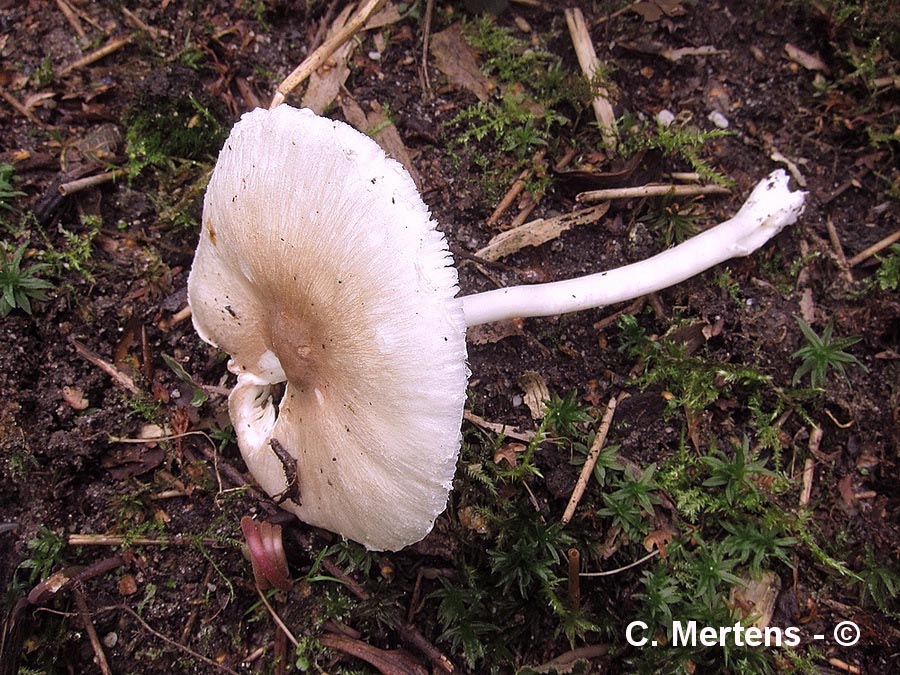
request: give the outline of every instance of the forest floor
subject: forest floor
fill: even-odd
[[[630,304],[472,329],[468,341],[471,374],[461,456],[448,508],[425,540],[395,553],[376,553],[293,519],[252,486],[230,427],[225,392],[233,383],[223,355],[199,339],[186,316],[186,283],[199,233],[203,191],[227,132],[243,112],[268,104],[279,82],[326,38],[344,8],[340,1],[0,0],[0,477],[0,584],[5,589],[0,673],[476,672],[900,673],[900,489],[897,452],[900,435],[900,245],[890,243],[900,230],[900,22],[890,2],[788,1],[511,2],[494,17],[471,8],[507,2],[434,2],[393,0],[317,73],[317,83],[286,98],[367,131],[411,170],[458,263],[462,293],[577,276],[644,259],[733,214],[759,179],[781,168],[809,195],[802,218],[750,257],[732,260],[682,284]],[[702,196],[617,199],[569,231],[545,234],[543,244],[488,255],[486,244],[504,230],[586,208],[575,196],[586,190],[678,182],[686,172],[728,190]],[[261,597],[243,549],[240,519],[247,514],[281,523],[293,586]],[[673,622],[694,620],[701,627],[796,628],[797,644],[676,646]],[[580,7],[603,70],[590,83],[582,75],[561,3]],[[611,399],[617,403],[604,447],[571,523],[560,520]],[[617,118],[618,146],[604,145],[589,99],[605,88]],[[491,216],[519,177],[521,190],[502,214]],[[842,621],[858,626],[858,637],[840,645]],[[99,183],[74,191],[71,181],[95,176]]]

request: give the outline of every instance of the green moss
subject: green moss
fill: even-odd
[[[165,107],[151,105],[147,108],[141,105],[132,110],[126,119],[126,151],[128,158],[129,175],[133,178],[147,167],[153,165],[160,166],[168,164],[177,159],[208,161],[217,154],[226,136],[226,131],[219,123],[209,108],[205,107],[192,94],[188,96],[167,101]]]

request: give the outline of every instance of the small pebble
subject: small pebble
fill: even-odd
[[[672,124],[676,116],[670,111],[666,109],[663,109],[656,114],[655,118],[658,123],[663,127],[667,127]]]
[[[708,119],[717,127],[721,129],[726,129],[729,125],[729,120],[721,113],[717,111],[713,111],[708,115]]]
[[[106,647],[111,649],[114,648],[118,641],[118,636],[116,632],[110,632],[103,637],[103,643]]]

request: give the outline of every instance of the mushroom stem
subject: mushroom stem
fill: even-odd
[[[555,315],[603,306],[632,299],[679,283],[733,257],[748,256],[787,226],[795,222],[804,209],[805,192],[792,192],[788,187],[788,175],[782,170],[777,170],[759,183],[734,217],[676,246],[648,259],[608,271],[563,281],[534,285],[508,287],[462,297],[466,326],[472,326],[506,319]]]

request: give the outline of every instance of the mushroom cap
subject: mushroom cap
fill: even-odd
[[[464,316],[451,254],[408,173],[371,139],[347,125],[284,105],[245,114],[233,129],[217,161],[205,196],[201,236],[188,282],[188,298],[199,337],[227,352],[238,381],[229,398],[229,410],[244,460],[259,485],[305,522],[339,533],[372,549],[396,550],[423,538],[445,507],[456,467],[467,378]],[[299,483],[293,485],[294,459]]]

